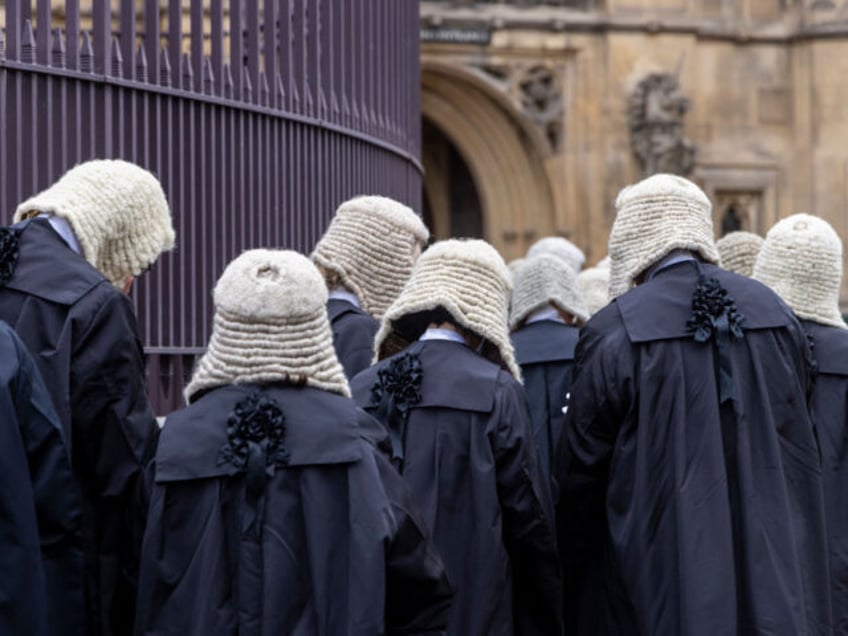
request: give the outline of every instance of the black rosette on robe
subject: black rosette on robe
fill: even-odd
[[[233,475],[242,472],[246,473],[246,508],[242,515],[241,530],[243,534],[251,532],[258,537],[261,533],[264,512],[266,477],[273,477],[276,468],[286,466],[290,460],[285,444],[285,416],[275,400],[254,393],[237,403],[227,422],[228,443],[220,449],[217,465],[229,464],[229,474]]]
[[[403,463],[406,426],[411,408],[421,400],[422,369],[419,354],[421,349],[420,344],[416,344],[408,352],[398,356],[378,372],[378,378],[371,390],[371,404],[377,407],[377,418],[388,425],[392,446],[392,458],[397,467],[401,468]]]
[[[716,278],[709,278],[701,274],[692,300],[692,313],[687,323],[687,327],[697,342],[707,342],[715,331],[728,330],[734,339],[742,339],[744,335],[745,319],[738,310],[733,299]]]
[[[692,300],[692,313],[687,322],[687,328],[697,342],[705,343],[715,338],[718,356],[718,372],[720,405],[735,399],[729,348],[730,340],[740,340],[744,338],[745,318],[738,310],[732,297],[716,278],[706,277],[700,270],[700,265],[696,264],[700,276]]]
[[[4,285],[11,279],[16,267],[19,253],[19,230],[6,227],[0,227],[0,286]]]

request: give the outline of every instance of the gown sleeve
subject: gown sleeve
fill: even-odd
[[[56,633],[82,633],[83,611],[83,561],[80,532],[80,501],[60,423],[52,405],[51,399],[32,360],[21,342],[15,338],[18,351],[19,369],[15,405],[17,417],[26,451],[34,498],[49,607],[49,622]]]
[[[549,513],[546,480],[539,470],[526,401],[521,386],[511,379],[501,385],[493,415],[494,429],[490,436],[496,464],[498,494],[502,510],[504,541],[512,564],[515,631],[520,635],[537,634],[555,635],[562,633],[561,598],[561,577],[552,522]]]
[[[387,553],[386,594],[386,632],[390,635],[430,635],[443,634],[447,626],[453,595],[444,565],[411,500],[410,492],[388,460],[378,452],[374,452],[383,484],[390,501],[393,521]]]
[[[98,519],[98,563],[101,615],[109,616],[114,630],[122,633],[130,630],[135,602],[139,555],[149,499],[149,494],[145,471],[155,451],[159,431],[146,394],[143,355],[131,302],[122,293],[107,294],[88,316],[76,316],[81,325],[75,341],[74,361],[71,373],[72,457],[82,482],[94,498],[95,513]]]
[[[622,414],[619,404],[625,403],[630,389],[629,382],[620,379],[628,363],[629,347],[617,347],[600,333],[587,326],[577,346],[574,375],[567,407],[564,433],[560,441],[557,460],[560,497],[557,507],[557,529],[564,584],[564,603],[566,630],[573,630],[576,624],[577,605],[592,565],[600,562],[598,551],[602,547],[605,534],[605,498],[609,467]]]

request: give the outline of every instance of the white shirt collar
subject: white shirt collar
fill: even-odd
[[[542,321],[555,321],[563,324],[567,324],[555,307],[548,305],[532,312],[525,320],[525,324],[529,324]]]
[[[465,339],[458,333],[450,329],[429,328],[420,336],[419,341],[437,340],[450,341],[459,343],[465,345],[466,343]]]
[[[36,218],[46,218],[51,226],[70,248],[77,254],[82,255],[82,251],[74,232],[68,221],[62,217],[58,217],[46,212],[40,212]]]
[[[336,288],[329,291],[328,298],[346,301],[358,308],[362,308],[357,295],[345,289],[340,288]]]
[[[657,263],[649,269],[646,280],[649,280],[662,271],[672,266],[682,262],[691,261],[698,261],[694,253],[688,250],[676,249],[671,252]]]

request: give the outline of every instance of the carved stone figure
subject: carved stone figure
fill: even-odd
[[[544,128],[546,136],[552,148],[558,149],[561,139],[561,118],[563,107],[561,86],[557,76],[552,69],[546,66],[538,65],[531,67],[524,72],[518,83],[520,94],[520,100],[523,111],[533,119],[536,123]]]
[[[691,104],[683,94],[676,76],[664,73],[652,73],[640,81],[630,96],[628,112],[633,152],[640,161],[643,177],[660,172],[688,175],[694,167],[695,145],[683,135],[683,119]]]
[[[526,71],[520,82],[522,106],[529,112],[540,117],[547,117],[551,111],[559,111],[561,107],[561,98],[556,78],[551,70],[544,66],[534,66]]]

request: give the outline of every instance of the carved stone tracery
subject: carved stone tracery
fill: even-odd
[[[487,62],[473,67],[475,71],[479,72],[509,98],[519,112],[540,128],[552,151],[556,152],[561,148],[562,142],[563,98],[559,69],[545,64],[524,62],[508,63]]]

